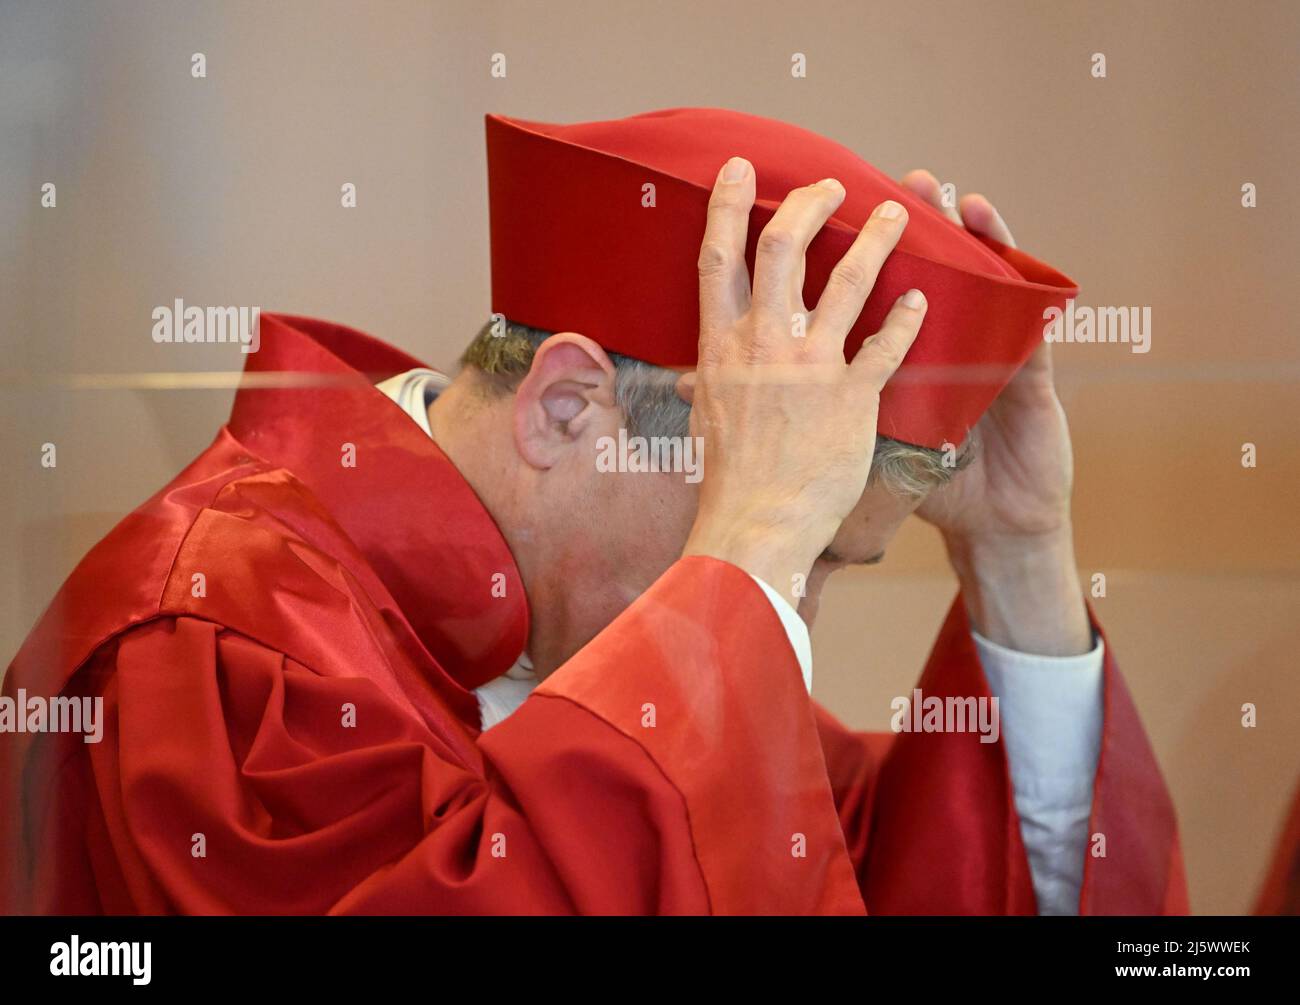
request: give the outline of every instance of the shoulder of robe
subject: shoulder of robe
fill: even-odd
[[[408,662],[419,647],[393,599],[350,538],[304,485],[283,469],[255,471],[226,484],[207,506],[197,512],[178,549],[162,590],[159,611],[163,616],[203,618],[287,655],[323,676],[355,676],[361,668]]]
[[[355,546],[306,487],[288,472],[224,446],[221,438],[166,487],[126,517],[89,551],[65,582],[17,654],[10,670],[16,685],[45,693],[58,693],[82,665],[128,630],[158,618],[190,616],[227,628],[289,656],[324,675],[354,673],[358,662],[410,661],[419,648],[386,591]]]
[[[176,558],[198,517],[229,484],[266,471],[267,465],[240,451],[231,451],[229,436],[223,432],[217,441],[160,491],[126,516],[89,550],[66,579],[22,645],[10,669],[28,687],[55,694],[82,663],[124,631],[160,616],[165,588],[175,573]]]

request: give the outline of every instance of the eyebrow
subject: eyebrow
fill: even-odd
[[[872,556],[857,562],[851,562],[839,555],[828,546],[821,554],[819,558],[830,562],[857,565],[875,565],[880,563],[885,557],[885,551],[883,550]]]

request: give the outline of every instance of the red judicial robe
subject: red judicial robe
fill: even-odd
[[[529,612],[516,565],[494,521],[437,446],[372,384],[419,362],[358,332],[318,321],[267,315],[250,371],[305,373],[314,386],[244,386],[215,442],[165,488],[120,523],[78,566],[13,661],[3,694],[103,696],[106,723],[100,744],[67,733],[0,734],[0,909],[6,912],[473,913],[1030,913],[1036,909],[1003,749],[972,734],[863,735],[850,731],[809,700],[778,616],[751,577],[724,561],[683,558],[501,724],[481,734],[474,688],[504,672],[526,645]],[[1104,731],[1090,833],[1104,835],[1105,857],[1088,857],[1080,904],[1084,912],[1159,913],[1187,908],[1173,809],[1148,742],[1107,645]],[[960,598],[949,614],[919,686],[930,696],[988,694]]]
[[[1300,787],[1297,787],[1267,873],[1257,898],[1254,913],[1261,915],[1300,915]]]

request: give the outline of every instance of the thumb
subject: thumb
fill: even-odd
[[[683,374],[678,378],[675,389],[679,397],[688,404],[693,404],[694,391],[696,375],[695,372],[688,372]]]

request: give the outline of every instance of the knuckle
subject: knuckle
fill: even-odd
[[[877,362],[891,371],[897,368],[903,358],[903,348],[898,339],[891,337],[891,333],[882,330],[872,341],[872,356]]]
[[[833,269],[828,280],[829,284],[843,289],[857,289],[867,284],[870,279],[867,271],[861,263],[855,260],[842,260]]]
[[[712,371],[723,364],[726,357],[722,347],[717,340],[702,340],[698,351],[697,366],[697,391],[700,383],[707,386]]]
[[[788,253],[794,248],[795,238],[792,232],[782,227],[776,227],[769,224],[760,235],[757,245],[757,250],[765,255],[776,256],[782,256]]]
[[[706,240],[701,247],[698,259],[698,269],[700,274],[706,276],[714,276],[725,273],[731,265],[731,253],[722,243],[712,240]]]
[[[881,359],[885,366],[892,372],[900,366],[904,356],[903,348],[896,342],[891,340],[882,347],[881,354]]]

